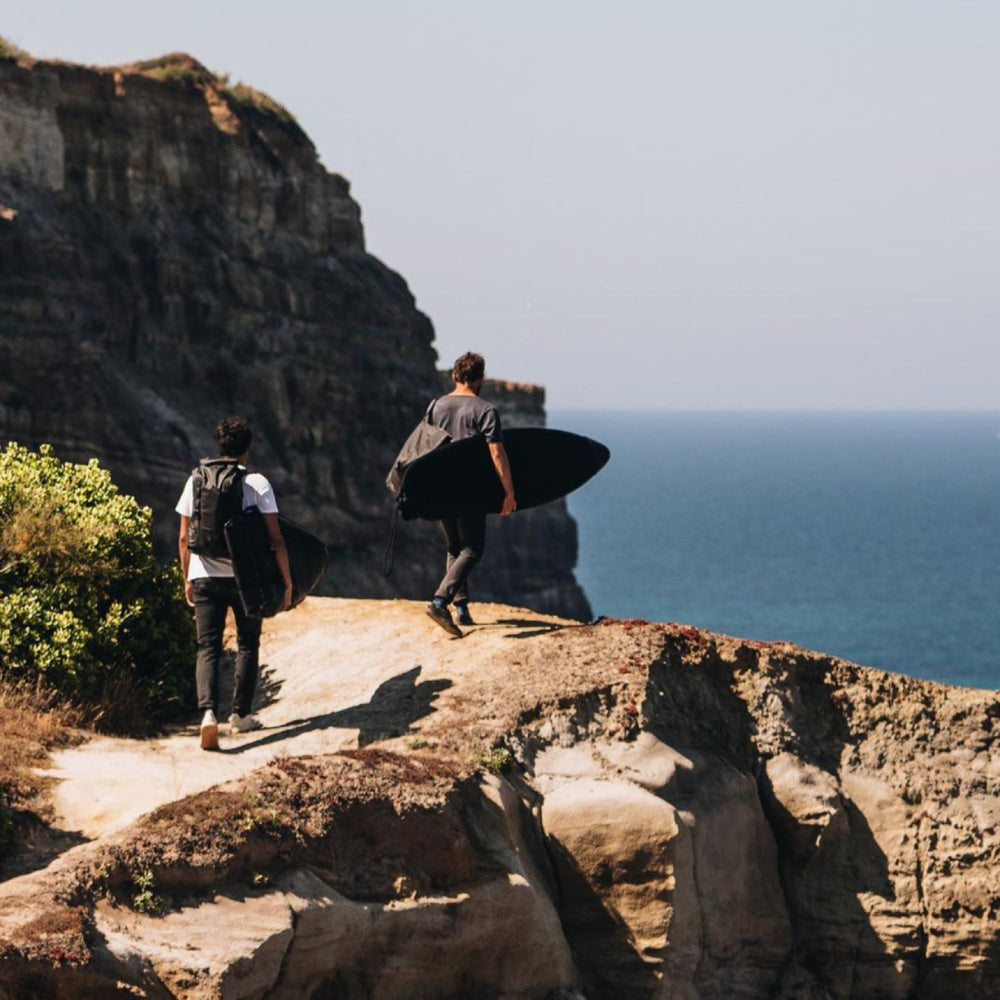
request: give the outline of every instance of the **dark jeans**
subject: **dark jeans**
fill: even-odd
[[[218,712],[219,692],[219,663],[222,651],[223,635],[227,610],[231,607],[234,612],[237,630],[237,654],[234,679],[233,712],[242,716],[250,714],[258,675],[258,658],[262,619],[246,617],[239,599],[234,579],[230,577],[213,577],[192,580],[197,637],[196,683],[199,709]]]
[[[485,548],[486,512],[477,511],[441,521],[447,544],[446,573],[434,595],[449,603],[453,601],[465,601],[469,600],[468,578],[474,567],[482,558]]]

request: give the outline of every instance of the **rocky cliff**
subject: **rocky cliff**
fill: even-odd
[[[65,458],[100,457],[122,487],[152,506],[160,552],[172,551],[176,529],[172,508],[185,476],[199,456],[213,453],[210,434],[219,417],[234,411],[250,416],[259,432],[251,460],[273,480],[284,510],[328,541],[333,555],[327,590],[341,594],[423,596],[434,586],[441,562],[439,538],[429,525],[403,533],[394,577],[383,579],[379,567],[391,509],[382,480],[397,450],[439,384],[431,323],[417,308],[403,279],[366,251],[359,211],[345,179],[323,168],[310,141],[285,109],[249,87],[231,87],[188,56],[174,56],[134,66],[101,69],[0,57],[0,440],[14,439],[31,446],[50,441]],[[585,618],[590,611],[572,575],[574,528],[565,512],[548,511],[502,536],[510,543],[484,583],[483,594]]]
[[[0,884],[0,997],[35,1000],[119,997],[255,1000],[439,1000],[443,998],[762,1000],[917,1000],[1000,997],[1000,709],[996,694],[921,682],[779,644],[746,642],[674,624],[606,620],[590,626],[491,605],[464,640],[451,640],[426,620],[420,603],[310,599],[298,610],[269,622],[263,645],[262,732],[226,736],[222,754],[202,753],[194,729],[149,742],[98,738],[55,755],[53,824],[84,839],[47,867]]]

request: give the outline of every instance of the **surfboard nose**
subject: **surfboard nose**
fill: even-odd
[[[609,460],[611,455],[610,449],[602,443],[588,438],[595,473],[603,468]]]

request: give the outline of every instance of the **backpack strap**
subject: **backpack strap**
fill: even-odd
[[[238,494],[241,512],[246,510],[246,500],[245,481],[248,471],[245,467],[240,467],[237,463],[236,484],[235,489],[238,490]]]
[[[383,556],[383,575],[388,578],[392,573],[394,569],[394,549],[398,528],[398,523],[400,515],[400,506],[397,502],[394,506],[394,512],[389,535]]]
[[[192,521],[199,522],[201,515],[201,494],[203,483],[203,474],[201,461],[199,465],[192,469],[190,476],[192,484]]]

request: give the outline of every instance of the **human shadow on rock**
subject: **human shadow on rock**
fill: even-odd
[[[285,741],[309,732],[331,728],[358,729],[358,746],[363,747],[379,741],[404,735],[415,722],[435,711],[433,704],[440,692],[453,686],[450,679],[439,679],[416,683],[422,668],[418,665],[378,685],[369,702],[287,723],[282,728],[243,745],[225,749],[220,752],[234,754]]]
[[[267,664],[260,664],[254,699],[254,710],[258,711],[271,705],[277,701],[285,681],[277,677],[275,671]],[[219,705],[225,712],[232,705],[235,663],[235,653],[231,650],[225,650],[222,656],[219,667]]]
[[[583,623],[566,624],[532,619],[501,619],[491,623],[486,623],[484,627],[509,627],[525,631],[511,632],[506,634],[503,638],[524,639],[556,632],[564,630],[584,627]]]
[[[8,818],[10,841],[0,864],[0,883],[8,880],[46,867],[55,859],[71,848],[87,842],[89,838],[76,831],[64,830],[51,825],[31,810],[13,810]]]

